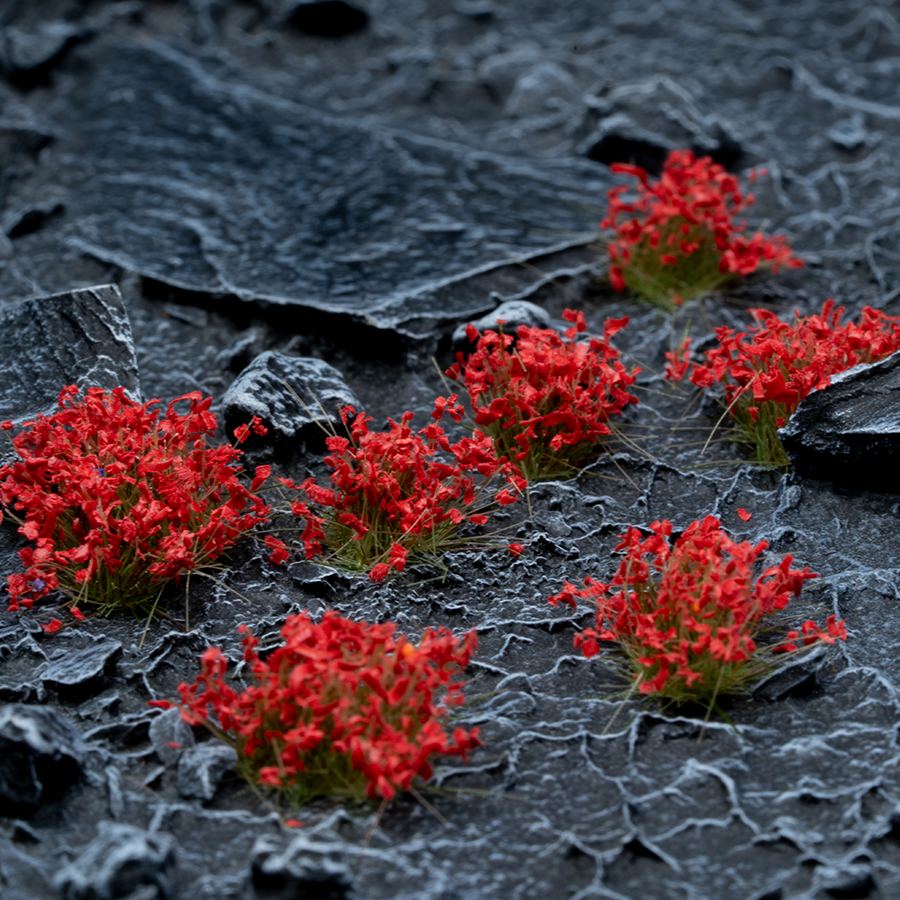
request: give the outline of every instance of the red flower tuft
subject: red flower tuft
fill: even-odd
[[[18,552],[26,571],[8,576],[9,610],[27,607],[57,588],[73,599],[109,611],[116,607],[152,607],[163,584],[212,563],[234,544],[243,533],[269,516],[264,502],[240,482],[239,451],[229,445],[213,446],[207,441],[218,425],[210,409],[211,399],[194,392],[172,401],[163,413],[157,400],[142,404],[130,399],[122,387],[111,391],[90,387],[81,398],[74,385],[61,390],[58,412],[24,424],[12,442],[20,460],[0,469],[0,503],[20,525],[19,531],[32,545]]]
[[[778,440],[777,429],[784,425],[804,397],[813,391],[827,386],[832,376],[858,364],[872,362],[900,349],[900,316],[890,316],[877,309],[864,306],[858,322],[841,322],[844,309],[827,299],[820,313],[808,316],[795,315],[793,321],[784,321],[771,311],[763,309],[750,310],[757,324],[745,333],[725,327],[717,329],[718,346],[706,352],[704,361],[694,366],[689,376],[692,383],[704,389],[720,385],[724,388],[724,402],[739,425],[745,439],[755,445],[759,462],[787,466],[788,460]]]
[[[474,631],[459,640],[446,629],[427,629],[417,646],[395,631],[394,623],[376,625],[345,619],[329,610],[318,624],[306,614],[290,616],[281,630],[283,644],[262,659],[257,652],[258,639],[245,630],[243,655],[250,672],[250,686],[239,692],[225,682],[226,663],[220,651],[211,648],[205,652],[196,682],[179,686],[182,716],[190,724],[210,724],[214,733],[232,743],[257,782],[286,792],[296,800],[329,794],[389,799],[431,776],[434,756],[464,756],[479,743],[477,729],[455,728],[450,735],[442,723],[451,708],[463,702],[461,675],[477,646]]]
[[[614,164],[611,171],[634,178],[631,195],[627,184],[614,187],[608,193],[609,207],[600,227],[615,232],[609,243],[610,281],[615,291],[627,289],[671,311],[686,299],[704,294],[737,277],[745,277],[761,269],[798,268],[803,264],[792,252],[784,236],[767,237],[759,231],[747,238],[746,225],[736,217],[754,201],[753,195],[742,192],[738,179],[708,157],[696,158],[689,149],[670,152],[659,179],[654,180],[638,166]]]
[[[301,538],[310,560],[330,551],[334,560],[349,567],[369,571],[370,580],[381,582],[392,572],[403,572],[410,555],[427,555],[451,545],[459,528],[465,523],[480,527],[489,520],[483,511],[490,483],[501,478],[507,485],[496,498],[500,505],[515,501],[526,486],[513,466],[498,459],[492,440],[480,431],[453,443],[437,420],[416,431],[412,428],[412,412],[404,413],[399,422],[390,419],[386,431],[370,431],[371,418],[348,407],[342,411],[349,437],[331,436],[325,441],[330,453],[323,459],[330,472],[331,487],[324,487],[311,478],[299,485],[288,484],[304,493],[309,502],[294,502],[291,511],[305,522]],[[435,420],[446,414],[457,419],[456,397],[435,404]]]
[[[610,338],[628,323],[627,318],[606,320],[603,338],[577,339],[587,327],[582,313],[567,309],[563,316],[573,324],[562,338],[555,330],[521,325],[514,336],[489,330],[482,332],[471,355],[458,354],[457,362],[447,370],[447,377],[466,386],[476,424],[492,437],[500,455],[518,467],[528,481],[569,476],[596,457],[604,440],[612,433],[609,421],[638,399],[627,390],[634,382],[639,369],[626,370]]]
[[[657,694],[676,700],[715,700],[716,695],[728,693],[765,671],[766,655],[755,642],[763,620],[784,609],[806,581],[817,576],[807,568],[793,570],[791,555],[754,576],[755,566],[768,544],[732,541],[714,515],[691,523],[680,537],[672,541],[672,524],[667,521],[654,522],[646,538],[636,527],[627,530],[616,549],[625,553],[613,578],[608,584],[587,578],[582,589],[568,582],[549,602],[576,606],[580,598],[596,603],[596,625],[575,636],[575,644],[589,657],[598,653],[600,641],[615,641],[623,647],[632,663],[640,692]],[[832,642],[847,637],[844,625],[830,617],[823,631],[810,622],[802,628],[807,643]],[[768,648],[768,654],[796,649],[797,632],[789,632],[787,640]]]

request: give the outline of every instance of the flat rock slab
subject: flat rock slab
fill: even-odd
[[[780,435],[795,468],[799,473],[855,485],[867,485],[879,490],[900,490],[900,471],[897,464],[900,459],[900,351],[872,365],[859,366],[833,377],[830,386],[807,395]]]
[[[36,674],[45,685],[64,693],[76,690],[82,691],[102,680],[102,676],[112,668],[123,650],[120,642],[102,637],[81,649],[60,648],[58,655],[39,669]]]
[[[136,396],[139,392],[138,369],[130,323],[118,288],[114,285],[104,285],[29,300],[16,304],[0,307],[0,419],[20,420],[55,409],[60,388],[68,384],[109,388],[123,386]]]
[[[162,44],[148,44],[106,51],[92,60],[91,73],[56,119],[73,125],[53,151],[66,186],[73,245],[94,256],[178,289],[340,313],[351,313],[372,324],[393,328],[407,319],[458,319],[485,311],[484,295],[474,303],[463,294],[436,307],[428,293],[451,281],[588,237],[596,231],[597,207],[604,187],[596,167],[580,160],[530,162],[333,116],[219,78],[203,65]]]

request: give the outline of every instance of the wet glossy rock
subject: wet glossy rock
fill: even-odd
[[[67,718],[54,709],[20,704],[8,704],[0,708],[0,807],[3,815],[26,814],[32,813],[45,803],[58,799],[64,790],[78,778],[84,761],[85,750],[79,733]]]
[[[117,900],[121,898],[139,898],[143,900],[163,900],[174,895],[173,871],[175,860],[174,842],[171,836],[163,832],[152,833],[130,825],[101,820],[96,836],[77,857],[60,871],[55,881],[61,900]]]
[[[230,434],[239,425],[249,422],[253,416],[258,416],[270,431],[265,437],[252,436],[250,446],[265,445],[288,453],[302,441],[322,446],[326,432],[341,426],[339,411],[346,404],[360,409],[360,404],[338,370],[319,359],[289,356],[270,350],[257,357],[234,381],[223,398],[223,408],[226,424]]]
[[[873,365],[859,366],[833,377],[830,385],[809,395],[803,400],[787,425],[779,433],[795,469],[800,473],[844,483],[869,486],[878,490],[900,490],[900,471],[897,464],[900,459],[900,351]]]

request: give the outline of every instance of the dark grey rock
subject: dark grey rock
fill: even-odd
[[[249,445],[262,444],[287,452],[301,441],[321,445],[327,429],[333,430],[341,426],[339,409],[347,404],[360,409],[360,404],[338,370],[318,358],[294,357],[268,350],[259,356],[234,381],[223,398],[223,410],[228,433],[258,415],[270,430],[267,436],[253,440]]]
[[[179,793],[182,797],[206,800],[212,799],[223,776],[234,770],[237,762],[237,755],[233,748],[223,743],[208,741],[186,749],[179,758],[177,774],[177,785]]]
[[[70,47],[87,37],[89,32],[82,26],[62,21],[46,21],[27,29],[12,25],[0,30],[0,72],[12,83],[21,88],[31,87],[45,81],[50,70],[63,56]]]
[[[520,325],[526,325],[536,327],[550,327],[551,319],[547,311],[533,303],[527,301],[515,300],[503,303],[491,312],[480,318],[469,323],[462,324],[455,329],[452,336],[452,342],[455,348],[465,347],[469,342],[466,333],[468,324],[473,325],[478,331],[491,330],[497,330],[502,322],[505,333],[514,333],[516,328]]]
[[[484,311],[484,293],[473,302],[464,291],[447,290],[440,303],[434,303],[433,292],[488,269],[511,263],[521,289],[532,280],[519,261],[596,230],[596,203],[585,199],[601,193],[594,166],[574,160],[532,163],[342,119],[256,91],[239,88],[172,48],[147,43],[98,54],[70,106],[77,123],[69,138],[48,148],[67,193],[67,220],[71,222],[73,247],[175,288],[256,302],[350,314],[371,326],[400,329],[408,320],[451,321]]]
[[[63,900],[116,900],[120,898],[139,898],[143,900],[163,900],[174,895],[175,850],[172,836],[163,832],[151,832],[129,825],[107,821],[100,821],[96,836],[77,857],[60,871],[54,882]]]
[[[36,675],[45,685],[63,693],[70,693],[75,689],[83,695],[87,689],[98,687],[104,676],[109,675],[122,651],[121,643],[112,639],[101,637],[88,646],[74,650],[64,646],[59,649],[55,656],[37,670]]]
[[[807,396],[779,434],[794,467],[799,473],[855,485],[868,485],[879,490],[900,490],[900,470],[897,465],[900,455],[900,350],[889,357],[873,364],[858,366],[832,377],[828,386]]]
[[[167,765],[171,765],[178,761],[185,748],[191,748],[194,744],[193,729],[184,721],[178,708],[163,711],[154,717],[149,727],[149,736],[157,756]]]
[[[849,152],[857,151],[867,143],[868,134],[863,117],[860,114],[836,123],[828,131],[828,136],[834,145],[840,149]]]
[[[539,116],[570,103],[578,96],[579,90],[574,78],[563,68],[557,64],[549,62],[541,62],[520,76],[517,80],[514,88],[506,103],[506,109],[510,114],[518,116]]]
[[[114,285],[104,285],[29,300],[19,303],[0,307],[0,418],[18,420],[54,411],[60,389],[68,384],[109,388],[124,386],[133,396],[139,393],[138,370],[130,323],[118,288]]]
[[[656,76],[635,83],[619,84],[588,100],[592,118],[597,117],[594,131],[580,147],[589,159],[609,165],[616,162],[628,162],[640,165],[652,172],[659,172],[668,153],[673,149],[690,148],[728,167],[733,166],[740,158],[741,148],[731,129],[715,116],[702,110],[688,89],[671,78]]]
[[[366,28],[369,23],[369,14],[363,6],[349,3],[344,0],[312,0],[312,2],[295,2],[290,4],[284,19],[285,23],[305,34],[312,36],[330,38],[342,38],[356,33]]]
[[[0,815],[31,814],[45,803],[58,798],[64,790],[78,778],[84,761],[85,751],[80,734],[67,718],[54,709],[20,704],[10,704],[0,708]]]
[[[289,899],[300,896],[314,900],[344,900],[352,895],[352,883],[346,858],[338,849],[338,844],[309,839],[301,835],[292,840],[286,848],[280,841],[267,837],[260,838],[255,842],[252,853],[252,880],[254,886],[264,897]]]

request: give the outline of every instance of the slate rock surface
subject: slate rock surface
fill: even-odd
[[[266,897],[290,898],[300,896],[313,898],[317,900],[343,900],[354,895],[352,888],[352,880],[340,841],[332,843],[320,840],[310,840],[300,834],[286,849],[264,838],[257,839],[253,848],[253,884]]]
[[[135,395],[139,390],[137,363],[130,324],[119,289],[114,285],[104,285],[29,300],[0,307],[0,418],[18,420],[54,409],[61,386],[74,383],[80,387],[97,386],[108,388],[123,386]]]
[[[140,831],[138,859],[162,860],[165,882],[124,883],[135,895],[205,900],[292,896],[315,883],[368,900],[561,897],[760,898],[900,896],[900,772],[896,731],[900,713],[900,544],[897,495],[755,469],[722,429],[699,456],[721,412],[662,380],[663,354],[690,329],[698,347],[710,346],[716,325],[747,328],[747,306],[810,313],[832,295],[855,313],[866,303],[897,314],[900,271],[896,201],[900,116],[895,87],[900,28],[893,6],[868,0],[731,3],[673,0],[658,4],[466,0],[371,0],[366,27],[338,38],[309,35],[283,21],[291,2],[10,0],[0,5],[0,26],[33,30],[41,20],[83,25],[107,10],[106,24],[53,60],[40,87],[0,86],[0,309],[30,296],[113,282],[121,286],[145,397],[171,398],[199,388],[220,403],[235,376],[263,351],[327,360],[377,421],[410,408],[424,424],[447,364],[453,329],[509,300],[528,300],[558,321],[565,306],[582,309],[594,334],[608,316],[632,318],[615,339],[626,364],[642,367],[624,437],[575,481],[535,486],[529,503],[505,508],[496,526],[527,549],[516,559],[498,547],[470,545],[446,556],[447,572],[409,572],[382,585],[308,561],[274,569],[259,538],[240,542],[216,578],[189,581],[190,631],[183,631],[184,584],[160,602],[169,616],[149,625],[129,617],[89,618],[52,637],[37,624],[58,613],[56,597],[31,613],[0,613],[0,697],[72,721],[90,749],[52,800],[10,814],[0,801],[0,898],[59,898],[61,868],[73,885],[92,885],[103,868],[92,842],[110,859]],[[181,795],[177,764],[196,739],[177,717],[146,706],[150,698],[174,699],[208,645],[223,648],[236,681],[246,680],[238,625],[249,624],[270,648],[287,613],[328,609],[372,621],[394,620],[410,636],[433,624],[479,633],[460,725],[479,725],[484,743],[468,759],[440,762],[422,800],[403,796],[385,810],[323,802],[285,809],[228,774],[209,799]],[[786,611],[785,627],[833,613],[847,620],[849,641],[791,665],[711,718],[630,696],[612,651],[586,661],[571,645],[591,613],[549,608],[545,599],[568,579],[611,577],[620,532],[667,517],[678,529],[705,513],[716,513],[739,539],[769,541],[772,562],[787,552],[820,574]],[[808,265],[799,271],[749,280],[673,320],[608,288],[598,230],[612,157],[649,147],[651,164],[677,143],[731,153],[717,126],[740,148],[739,169],[764,166],[749,224],[788,236]],[[29,414],[56,396],[33,396],[52,348],[36,326],[5,341],[0,360],[12,415]],[[38,677],[63,646],[76,651],[105,637],[123,650],[97,680],[66,694]],[[57,378],[72,381],[96,365],[95,345],[83,335]],[[19,569],[20,537],[9,520],[0,527],[0,575]],[[307,451],[274,473],[299,478],[320,466],[320,454]],[[173,836],[174,858],[145,846],[161,833]],[[128,346],[103,325],[97,347]],[[588,151],[608,134],[622,138],[593,155]]]
[[[830,385],[808,395],[779,434],[796,470],[816,477],[883,490],[900,491],[900,350],[885,359],[869,365],[861,365],[832,377]]]
[[[358,123],[238,85],[171,46],[146,42],[99,54],[72,104],[79,126],[52,148],[74,229],[71,240],[76,248],[177,289],[342,314],[391,327],[417,317],[449,320],[475,311],[459,299],[436,309],[426,297],[429,287],[547,249],[546,231],[559,233],[556,243],[593,230],[592,211],[584,201],[585,186],[601,189],[599,172],[585,164],[548,162],[538,167],[516,159]],[[512,211],[528,210],[527,221]],[[529,225],[540,220],[542,234]]]
[[[165,900],[174,894],[173,868],[175,859],[174,841],[171,835],[161,832],[151,833],[136,827],[110,821],[100,821],[97,835],[76,859],[60,871],[55,881],[62,900],[117,900],[121,898],[139,898],[143,900]]]
[[[601,163],[632,162],[658,174],[666,157],[672,149],[692,148],[698,155],[708,155],[731,169],[741,156],[740,145],[728,126],[719,121],[714,114],[703,112],[689,90],[673,78],[656,76],[632,83],[618,84],[601,94],[590,99],[589,107],[597,119],[594,132],[588,138],[584,148],[588,157]]]
[[[324,446],[324,435],[341,427],[340,408],[349,405],[358,409],[362,406],[338,370],[320,359],[289,356],[279,352],[267,351],[259,356],[238,375],[223,397],[223,412],[229,433],[255,416],[261,418],[270,433],[261,438],[251,434],[248,445],[265,444],[283,452],[295,450],[300,441],[312,442],[316,446]]]
[[[67,718],[54,709],[22,704],[8,704],[0,707],[0,801],[5,815],[27,815],[58,798],[65,789],[79,777],[83,765],[85,750],[80,734]]]

